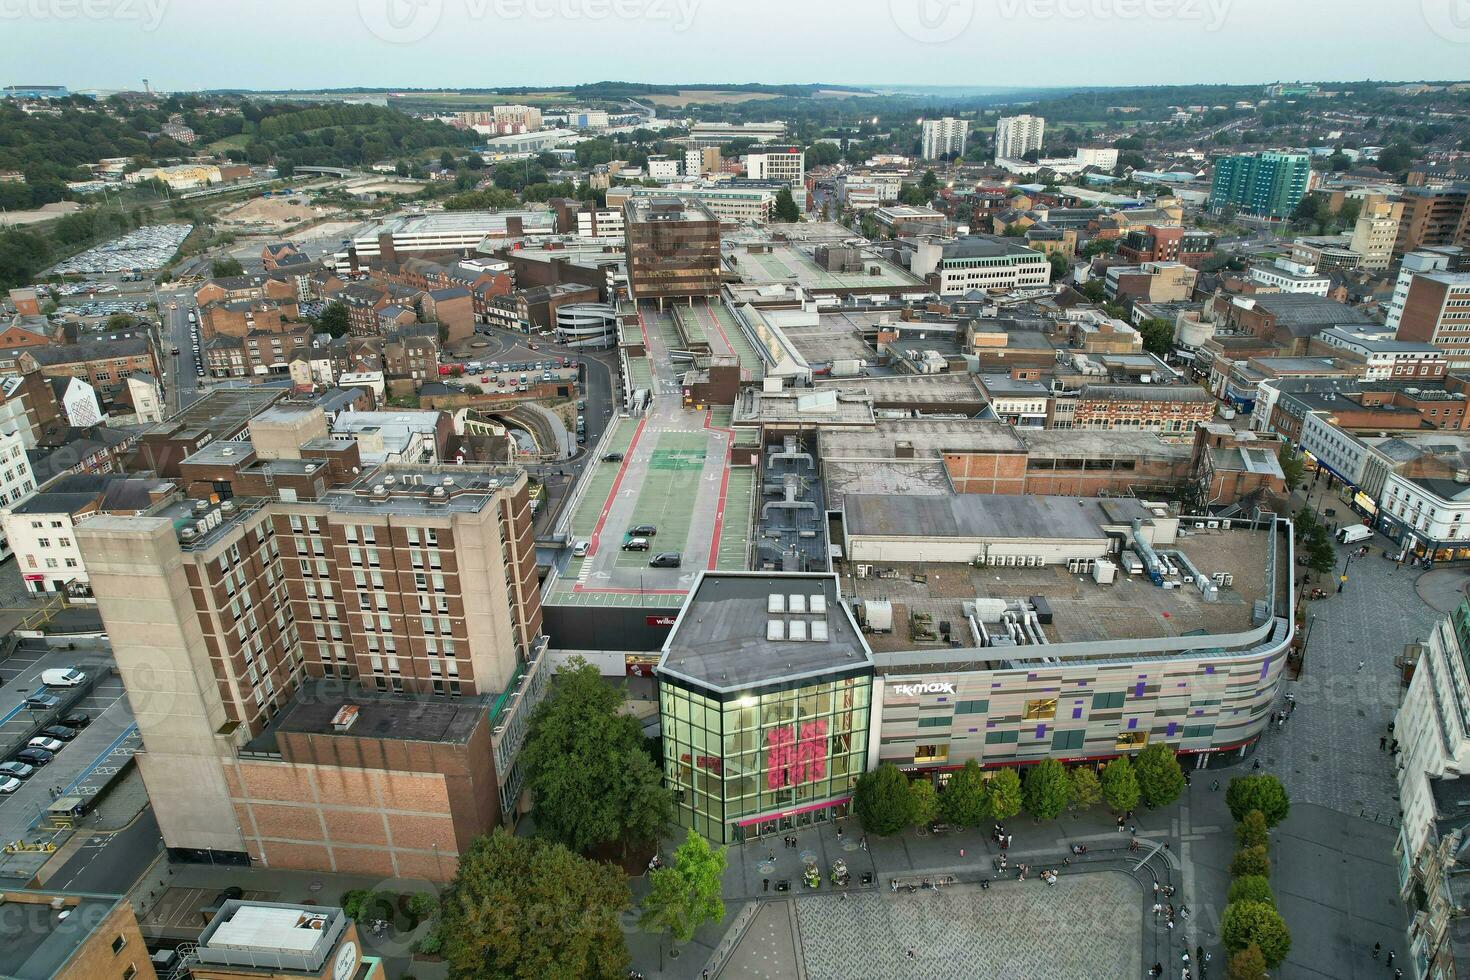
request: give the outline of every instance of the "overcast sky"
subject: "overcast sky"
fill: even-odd
[[[597,80],[946,85],[1105,85],[1318,80],[1465,78],[1470,72],[1470,0],[242,0],[0,0],[3,83],[62,84],[75,88],[138,88],[146,76],[156,89],[493,86],[562,84]]]

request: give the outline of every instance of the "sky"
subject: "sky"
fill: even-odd
[[[63,84],[74,90],[140,88],[146,76],[156,90],[254,88],[551,86],[593,81],[827,83],[851,85],[1118,85],[1358,80],[1464,79],[1470,74],[1470,0],[230,0],[0,0],[0,84]]]

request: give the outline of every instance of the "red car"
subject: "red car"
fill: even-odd
[[[534,351],[539,349],[535,343],[528,343],[528,348]]]

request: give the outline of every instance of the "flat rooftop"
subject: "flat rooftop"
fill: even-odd
[[[1136,499],[971,494],[911,497],[855,494],[847,497],[843,508],[848,535],[933,538],[937,537],[1044,540],[1107,540],[1106,526],[1125,526],[1137,519],[1148,520],[1154,515]]]
[[[340,907],[261,902],[232,899],[224,902],[199,938],[195,955],[206,973],[213,966],[226,967],[233,973],[269,972],[275,975],[290,973],[319,974],[346,932],[348,920]]]
[[[872,655],[840,595],[835,574],[795,573],[703,572],[699,578],[665,642],[657,671],[663,676],[718,692],[735,691],[754,685],[786,684],[796,681],[871,669]]]
[[[875,420],[872,398],[862,393],[841,392],[834,390],[821,393],[808,389],[787,389],[780,392],[766,392],[758,388],[748,387],[741,390],[736,398],[732,418],[733,423],[743,425],[770,424],[790,424],[838,426],[871,426]]]
[[[1038,568],[974,567],[961,563],[890,564],[872,565],[866,578],[855,578],[850,565],[841,580],[844,593],[853,599],[886,599],[893,603],[893,633],[865,635],[870,647],[878,653],[931,649],[948,652],[941,641],[914,640],[909,631],[910,613],[929,613],[934,623],[949,622],[964,646],[971,646],[964,605],[977,599],[1015,600],[1043,596],[1053,612],[1053,621],[1041,628],[1051,643],[1091,642],[1244,632],[1254,626],[1254,603],[1271,598],[1266,572],[1270,530],[1185,531],[1174,545],[1160,546],[1161,553],[1180,552],[1208,576],[1223,571],[1233,576],[1233,584],[1219,591],[1217,602],[1207,602],[1193,585],[1169,589],[1153,585],[1145,575],[1130,576],[1120,568],[1113,584],[1100,585],[1087,573],[1069,573],[1065,565]],[[996,658],[1044,654],[1043,646],[995,647]]]
[[[454,699],[425,695],[379,693],[353,685],[344,692],[341,685],[318,680],[306,683],[283,710],[266,734],[258,737],[256,741],[269,735],[295,733],[404,741],[465,744],[486,716],[490,698],[467,696]],[[356,708],[355,719],[349,728],[341,731],[333,722],[344,708]]]
[[[986,401],[973,376],[967,373],[943,372],[932,374],[909,374],[841,379],[824,379],[816,381],[813,387],[817,390],[832,390],[869,394],[877,406],[900,403],[907,404],[924,403],[936,406],[955,405]],[[930,341],[914,341],[921,348]],[[901,341],[899,346],[910,346]]]
[[[834,460],[907,460],[898,453],[911,451],[914,459],[937,459],[947,452],[1025,452],[1025,444],[1012,427],[1002,422],[969,419],[961,420],[904,419],[879,421],[864,430],[822,430],[819,448],[825,465]]]
[[[861,258],[863,270],[847,273],[830,271],[821,267],[807,247],[777,243],[756,251],[745,248],[725,252],[727,267],[747,283],[794,283],[815,292],[878,291],[885,289],[904,292],[926,292],[930,289],[924,282],[902,267],[873,253],[864,251]]]
[[[412,515],[430,515],[444,513],[473,513],[482,510],[500,491],[514,488],[525,474],[520,468],[494,465],[386,464],[365,472],[346,487],[329,491],[324,498],[330,510],[341,513],[388,513]]]
[[[0,975],[11,980],[51,980],[90,937],[121,899],[16,890],[0,893],[5,900],[7,920],[6,928],[0,931]],[[49,906],[52,898],[61,898],[65,903],[65,917]]]
[[[229,439],[241,431],[252,418],[288,394],[287,389],[258,387],[222,388],[216,387],[183,410],[144,431],[145,436],[160,433],[171,434],[177,431],[186,436],[197,433],[208,433],[216,439]]]
[[[844,460],[825,459],[822,465],[822,478],[828,499],[833,507],[840,508],[848,494],[946,495],[955,492],[944,463],[936,459],[878,459]]]

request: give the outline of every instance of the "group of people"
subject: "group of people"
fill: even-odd
[[[992,835],[992,842],[997,844],[1002,850],[1008,849],[1012,841],[1013,837],[1006,829],[1003,824],[997,822],[994,825]]]

